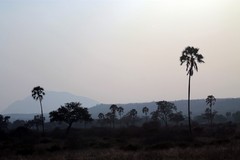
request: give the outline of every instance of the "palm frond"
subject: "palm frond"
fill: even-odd
[[[194,60],[193,65],[196,71],[198,71],[198,67],[196,62]]]

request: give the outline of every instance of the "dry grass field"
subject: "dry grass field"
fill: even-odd
[[[199,126],[194,128],[194,137],[190,138],[186,128],[182,127],[161,128],[157,128],[153,126],[133,127],[119,129],[103,128],[81,129],[72,130],[69,135],[65,135],[63,130],[58,130],[50,132],[43,137],[38,133],[27,129],[21,128],[17,130],[1,135],[0,144],[0,160],[96,160],[177,160],[235,160],[239,159],[240,153],[240,137],[239,126],[235,125],[230,126],[226,124],[215,126],[213,129],[205,126]]]
[[[15,156],[17,155],[10,155],[5,157],[1,157],[2,160],[96,160],[94,159],[101,160],[194,160],[238,160],[240,152],[240,147],[239,143],[237,144],[231,144],[218,146],[216,145],[197,148],[189,148],[191,147],[183,148],[175,147],[168,149],[158,150],[146,151],[142,150],[136,151],[124,151],[116,149],[93,149],[74,151],[60,151],[52,153],[38,154],[31,155],[25,156],[21,155]]]

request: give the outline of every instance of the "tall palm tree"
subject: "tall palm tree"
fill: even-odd
[[[199,49],[197,48],[192,47],[188,46],[188,48],[187,46],[183,52],[182,51],[182,56],[180,58],[181,66],[184,63],[186,63],[186,69],[188,77],[188,115],[189,129],[191,136],[192,134],[191,124],[191,120],[190,113],[191,115],[190,108],[190,95],[191,77],[192,77],[194,73],[194,68],[197,72],[198,70],[197,62],[198,63],[204,63],[203,59],[204,57],[200,54],[198,54]]]
[[[146,119],[147,122],[147,115],[149,111],[149,108],[145,106],[146,107],[143,107],[142,111],[145,115]]]
[[[212,123],[213,121],[214,115],[212,111],[212,107],[215,103],[216,102],[216,98],[212,95],[210,95],[206,98],[206,102],[208,106],[209,104],[210,112],[210,123],[212,127]]]
[[[38,86],[36,87],[34,87],[32,91],[32,95],[33,99],[37,100],[35,101],[39,100],[41,109],[41,114],[42,128],[42,133],[44,136],[44,121],[43,112],[42,103],[43,97],[45,94],[44,89],[42,87]]]

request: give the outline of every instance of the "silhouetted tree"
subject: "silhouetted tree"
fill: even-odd
[[[137,118],[137,110],[136,109],[132,109],[131,111],[130,109],[129,115],[131,119],[132,124],[134,125],[135,122]]]
[[[3,130],[8,128],[8,124],[9,122],[10,116],[4,116],[0,114],[0,130]]]
[[[118,112],[119,116],[120,126],[122,125],[122,116],[124,112],[124,108],[121,106],[119,107],[118,108]]]
[[[112,125],[111,125],[113,122],[114,117],[115,118],[112,112],[107,112],[109,113],[105,114],[105,119],[104,119],[106,123],[110,124],[110,128]]]
[[[66,133],[67,135],[73,123],[76,122],[88,121],[87,118],[87,116],[90,121],[91,116],[88,112],[88,109],[86,108],[81,107],[81,103],[77,102],[70,102],[72,103],[67,103],[63,106],[62,106],[55,111],[53,111],[49,113],[50,117],[50,122],[58,121],[60,122],[64,122],[68,124],[67,130]]]
[[[102,120],[105,118],[104,114],[103,113],[99,113],[98,116],[99,119]]]
[[[181,111],[179,112],[173,113],[169,115],[170,121],[177,123],[175,124],[177,125],[180,123],[178,122],[184,121],[185,118],[184,117]]]
[[[89,108],[84,108],[83,117],[82,119],[84,123],[84,127],[86,128],[87,123],[94,121],[93,120],[91,116],[91,114],[89,114],[88,109]]]
[[[160,102],[156,102],[157,106],[158,106],[157,110],[159,113],[160,118],[165,124],[165,126],[168,126],[168,122],[170,119],[170,117],[174,110],[175,112],[176,110],[176,106],[172,103],[165,101],[158,101]]]
[[[39,125],[40,127],[42,122],[41,115],[34,115],[34,118],[32,120],[28,120],[25,126],[28,128],[36,128],[37,131],[39,131]],[[45,122],[45,119],[44,120]]]
[[[193,76],[194,70],[198,71],[197,61],[199,63],[204,63],[203,59],[204,57],[200,54],[198,54],[199,48],[189,47],[190,46],[186,47],[184,51],[182,52],[182,56],[180,58],[181,66],[184,63],[186,63],[186,67],[187,75],[189,76],[188,83],[188,115],[189,131],[192,136],[191,120],[190,101],[190,92],[191,80],[191,76]]]
[[[210,121],[211,126],[212,125],[214,117],[217,112],[215,110],[213,113],[212,108],[212,106],[215,105],[216,101],[216,99],[213,95],[209,95],[206,99],[207,106],[208,104],[209,106],[209,116],[208,117]],[[207,109],[205,112],[206,114]]]
[[[144,106],[146,107],[143,107],[142,111],[144,115],[145,113],[145,117],[146,119],[145,120],[147,121],[147,116],[149,111],[148,107]]]
[[[33,121],[33,125],[37,128],[35,129],[39,130],[39,126],[41,125],[42,120],[42,116],[40,115],[35,115]],[[44,120],[45,120],[45,119],[43,116]]]
[[[210,123],[212,127],[212,122],[212,121],[214,117],[217,113],[217,111],[211,111],[211,109],[210,108],[206,108],[205,113],[201,116],[203,116],[203,118],[208,120],[208,123]]]
[[[157,110],[155,111],[154,111],[150,113],[151,115],[151,120],[154,121],[160,121],[160,118],[158,110]]]
[[[116,112],[118,111],[118,106],[114,104],[110,106],[110,109],[112,114],[111,118],[113,126],[114,129],[115,127]]]
[[[26,125],[26,122],[23,120],[16,120],[14,121],[13,121],[11,125],[10,124],[11,129],[15,129],[19,127],[22,127]]]
[[[137,110],[135,109],[131,109],[133,110],[129,110],[131,111],[129,112],[131,117],[134,118],[138,117],[137,116]]]
[[[130,122],[133,126],[134,124],[137,119],[137,113],[136,109],[131,109],[127,114],[122,117],[124,118],[122,118],[124,122],[125,122],[127,126],[129,126]]]
[[[37,100],[35,101],[39,100],[41,109],[41,113],[42,127],[42,133],[44,136],[44,123],[43,110],[42,103],[43,97],[45,94],[44,89],[42,87],[38,86],[36,87],[34,87],[32,91],[32,95],[33,99]]]
[[[99,113],[98,115],[98,119],[100,120],[98,120],[101,125],[102,126],[104,122],[105,118],[104,114],[103,113]]]
[[[117,111],[118,111],[120,119],[121,119],[121,117],[124,112],[124,108],[120,106],[121,107],[118,107]]]

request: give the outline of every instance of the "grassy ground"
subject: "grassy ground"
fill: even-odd
[[[39,154],[24,156],[15,156],[17,155],[12,156],[10,155],[6,157],[0,158],[3,160],[40,160],[44,159],[45,160],[96,160],[94,159],[101,160],[194,160],[231,160],[235,160],[239,158],[240,149],[239,145],[235,146],[236,145],[226,145],[222,146],[212,146],[197,148],[173,148],[165,150],[141,151],[143,150],[135,151],[125,151],[114,149],[103,149],[98,150],[94,149],[94,150],[90,149],[82,151],[83,150],[75,151],[69,151],[57,152],[53,153]]]
[[[189,138],[187,129],[183,127],[163,128],[159,128],[149,125],[151,126],[137,127],[133,127],[121,129],[99,128],[88,129],[72,130],[68,136],[64,136],[65,131],[58,130],[48,133],[44,138],[38,133],[22,128],[0,136],[0,160],[84,160],[166,160],[234,160],[239,159],[240,153],[240,134],[238,126],[219,125],[212,128],[200,126],[194,128],[194,138]]]

